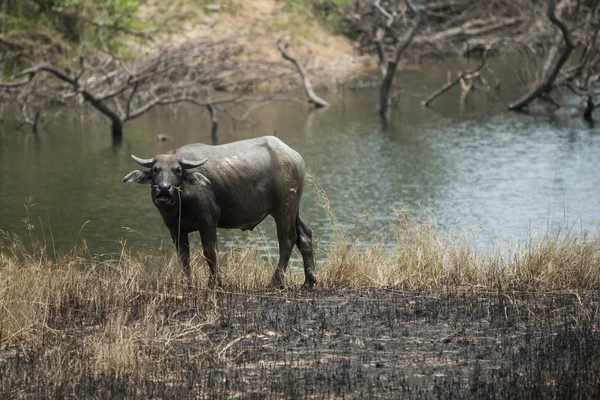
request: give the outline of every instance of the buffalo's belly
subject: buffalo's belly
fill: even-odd
[[[270,214],[267,210],[255,210],[222,210],[217,226],[220,228],[230,229],[252,230]]]
[[[239,229],[243,231],[252,230],[262,222],[269,214],[265,214],[261,219],[244,222],[242,223],[237,222],[237,223],[230,221],[224,221],[219,223],[218,226],[219,228],[228,229]]]

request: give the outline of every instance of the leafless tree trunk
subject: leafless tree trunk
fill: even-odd
[[[389,100],[390,94],[398,64],[401,58],[415,36],[418,29],[422,22],[424,11],[422,8],[415,8],[409,0],[405,0],[408,8],[415,13],[412,25],[402,40],[398,40],[389,62],[383,47],[383,40],[378,41],[378,51],[380,62],[380,70],[383,76],[383,80],[380,90],[379,114],[383,115],[387,112],[389,105]],[[383,9],[380,5],[378,0],[374,2],[375,7],[388,18],[388,26],[393,22],[389,19],[394,17]],[[426,5],[427,1],[423,1],[423,7]]]
[[[575,46],[570,32],[565,23],[556,16],[556,0],[550,0],[549,3],[547,14],[551,22],[560,29],[564,43],[564,47],[561,51],[560,45],[557,41],[551,50],[547,61],[542,72],[542,76],[540,80],[532,90],[514,103],[509,105],[509,110],[522,110],[528,106],[532,101],[538,98],[544,99],[553,88],[556,80],[563,67],[569,58]]]
[[[218,126],[218,122],[215,109],[210,103],[206,105],[208,111],[211,119],[211,136],[212,144],[215,145],[218,143],[217,132]]]

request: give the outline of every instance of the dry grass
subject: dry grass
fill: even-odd
[[[490,290],[509,290],[540,291],[596,289],[600,287],[600,238],[598,234],[580,233],[563,234],[559,231],[549,234],[541,234],[522,243],[513,244],[506,243],[504,248],[478,250],[465,236],[455,235],[442,231],[426,221],[416,220],[410,213],[396,211],[396,220],[393,226],[396,243],[379,243],[363,249],[354,245],[356,241],[343,235],[337,237],[326,262],[318,272],[324,287],[382,286],[413,290],[447,290],[467,288],[478,288]]]
[[[102,259],[92,255],[83,246],[65,254],[48,254],[50,246],[36,244],[33,251],[27,250],[19,238],[5,234],[0,246],[0,347],[6,349],[16,346],[24,352],[43,352],[51,371],[68,371],[61,363],[65,355],[65,335],[79,335],[85,338],[79,350],[95,375],[127,374],[142,377],[151,376],[153,364],[181,350],[186,343],[205,345],[196,356],[205,364],[221,363],[233,338],[212,344],[203,331],[219,320],[219,308],[213,300],[216,293],[206,288],[208,276],[203,260],[196,258],[192,288],[187,286],[172,251],[155,254],[131,254],[126,247],[113,259]],[[379,243],[365,247],[357,245],[357,238],[338,229],[325,260],[318,265],[319,289],[370,287],[385,287],[399,290],[450,291],[454,290],[531,291],[583,290],[600,288],[600,238],[598,234],[565,234],[558,232],[502,249],[478,251],[463,237],[453,235],[405,212],[396,212],[394,243]],[[223,276],[226,283],[222,291],[232,293],[251,290],[263,290],[274,270],[274,264],[251,247],[222,254]],[[303,280],[302,271],[289,271],[287,279],[293,293]],[[286,293],[275,293],[278,298]],[[258,292],[268,296],[274,293]]]

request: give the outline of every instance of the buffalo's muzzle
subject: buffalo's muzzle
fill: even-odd
[[[155,192],[155,201],[158,203],[170,203],[174,200],[174,196],[171,184],[162,182],[155,186],[156,191]]]

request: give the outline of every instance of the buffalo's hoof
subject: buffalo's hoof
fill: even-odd
[[[316,277],[310,268],[305,274],[305,281],[303,285],[302,286],[302,290],[312,290],[314,289],[314,285],[318,283]]]
[[[317,283],[315,279],[315,281],[310,281],[306,280],[301,287],[301,290],[304,291],[310,291],[314,290],[314,285]]]
[[[285,286],[282,279],[278,279],[274,277],[266,287],[268,289],[276,289],[281,290],[285,289]]]
[[[208,282],[208,286],[210,289],[214,289],[221,288],[222,286],[222,281],[220,277],[221,276],[216,276],[214,275],[210,277]]]

